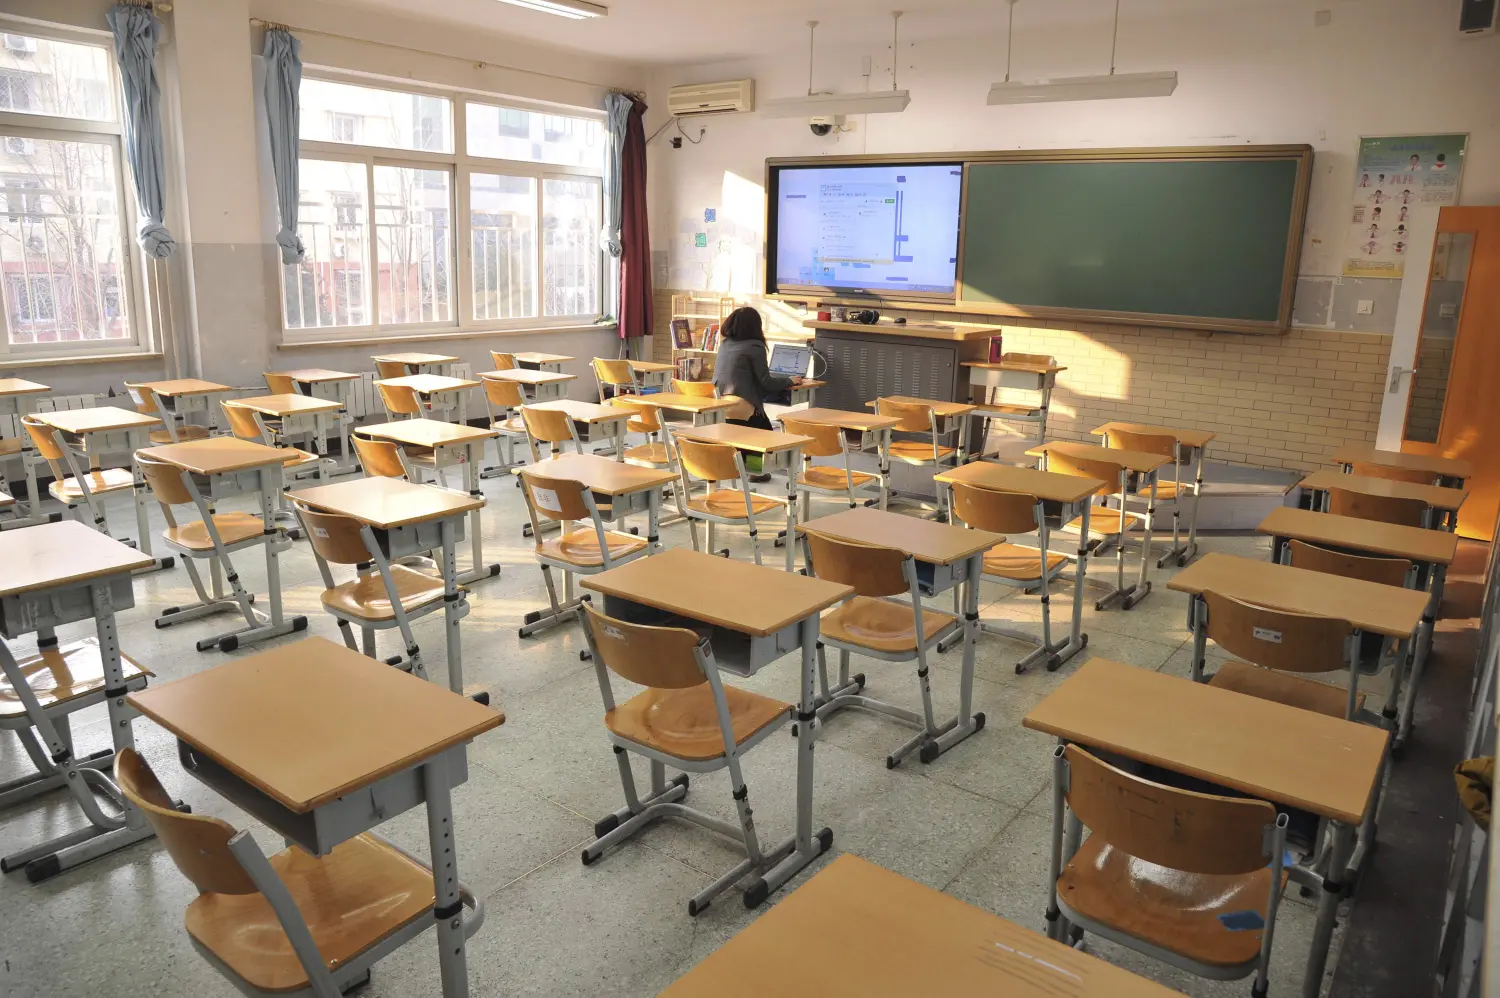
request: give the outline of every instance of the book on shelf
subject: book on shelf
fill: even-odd
[[[690,349],[693,345],[693,337],[690,320],[684,318],[675,318],[670,321],[674,349]]]

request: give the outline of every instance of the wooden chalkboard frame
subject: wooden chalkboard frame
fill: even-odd
[[[776,290],[769,252],[775,231],[775,200],[767,196],[767,264],[765,275],[767,298],[805,302],[815,295],[820,302],[957,313],[1101,322],[1157,327],[1283,335],[1289,331],[1311,181],[1313,149],[1307,144],[1265,145],[1020,150],[944,153],[767,158],[765,187],[770,194],[774,169],[782,167],[887,164],[903,165],[962,163],[965,168],[961,198],[956,290],[952,296],[899,298],[881,295],[855,295],[830,289],[827,294]],[[1269,159],[1292,160],[1298,165],[1276,321],[1265,321],[1049,307],[1026,308],[999,303],[963,300],[965,232],[970,166],[1001,163],[1042,162],[1170,162],[1215,160],[1252,161]]]

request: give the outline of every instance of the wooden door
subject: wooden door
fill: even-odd
[[[1474,473],[1467,486],[1471,494],[1459,514],[1459,532],[1465,536],[1490,540],[1500,508],[1500,206],[1478,207],[1443,207],[1440,212],[1402,441],[1402,451],[1465,458],[1473,463]]]

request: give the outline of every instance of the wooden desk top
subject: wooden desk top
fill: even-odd
[[[80,435],[94,432],[159,426],[162,422],[158,417],[112,406],[97,407],[35,414],[35,418],[63,432]]]
[[[979,408],[977,404],[929,399],[907,396],[894,395],[883,397],[887,400],[910,405],[921,405],[929,407],[940,417],[949,417],[962,416]],[[876,409],[877,401],[872,401],[865,404],[872,410]]]
[[[313,369],[302,369],[280,372],[298,382],[311,384],[315,383],[341,381],[358,380],[361,375],[325,369],[311,368]]]
[[[481,383],[475,380],[428,374],[416,374],[398,378],[377,380],[376,384],[408,387],[421,394],[434,394],[478,387]]]
[[[797,524],[798,534],[808,530],[863,544],[894,548],[923,562],[943,565],[950,564],[1004,542],[1006,538],[1002,535],[866,507],[860,507]]]
[[[48,386],[17,378],[0,378],[0,396],[7,396],[44,393],[51,390]]]
[[[1381,497],[1419,499],[1435,510],[1456,511],[1468,496],[1467,490],[1428,485],[1420,485],[1379,478],[1340,473],[1337,469],[1323,469],[1303,478],[1299,484],[1302,488],[1312,490],[1326,490],[1332,488],[1341,488],[1366,495]]]
[[[1065,455],[1081,459],[1107,462],[1124,466],[1127,470],[1139,473],[1147,473],[1172,462],[1172,457],[1156,454],[1108,448],[1086,443],[1071,441],[1049,441],[1025,451],[1028,456],[1041,456],[1050,451],[1056,451]]]
[[[1369,444],[1346,444],[1337,449],[1332,457],[1333,462],[1341,464],[1366,463],[1399,469],[1430,472],[1435,476],[1464,479],[1471,477],[1473,473],[1473,463],[1465,459],[1431,455],[1404,453],[1378,449]]]
[[[593,492],[614,496],[624,495],[669,484],[676,480],[676,475],[668,470],[642,467],[591,454],[567,453],[515,469],[516,473],[531,471],[543,477],[578,481]]]
[[[1356,824],[1363,818],[1379,778],[1387,733],[1382,729],[1097,657],[1080,667],[1022,719],[1024,727],[1159,766],[1280,804],[1295,806],[1343,823]]]
[[[875,414],[813,407],[788,411],[783,418],[835,426],[848,430],[864,432],[888,429],[901,421],[899,417],[883,416]]]
[[[695,413],[716,411],[733,407],[741,402],[737,399],[693,396],[663,392],[638,395],[633,399],[639,403],[652,405],[662,409],[669,409]]]
[[[267,415],[279,417],[294,415],[338,411],[343,405],[338,401],[301,395],[275,394],[233,400],[233,404],[249,408]]]
[[[1348,578],[1210,551],[1176,574],[1167,582],[1170,590],[1197,595],[1207,590],[1274,609],[1342,619],[1365,631],[1401,638],[1410,636],[1417,626],[1429,599],[1425,592]]]
[[[499,431],[489,428],[475,427],[433,419],[417,418],[360,426],[355,431],[357,435],[390,441],[398,444],[432,449],[471,443],[475,441],[498,437]]]
[[[435,684],[371,659],[324,638],[314,637],[221,664],[175,681],[161,683],[126,697],[133,707],[252,786],[296,813],[305,813],[420,762],[503,723],[503,715]]]
[[[292,448],[278,448],[233,437],[219,436],[141,449],[137,453],[147,459],[171,464],[195,474],[206,475],[222,474],[275,464],[287,464],[301,459],[302,453]]]
[[[632,370],[640,372],[651,373],[658,373],[675,371],[675,365],[669,363],[665,363],[646,361],[630,360],[629,363]]]
[[[1423,563],[1449,565],[1455,557],[1458,541],[1457,535],[1447,531],[1397,525],[1280,505],[1258,525],[1257,532],[1266,535],[1289,538]]]
[[[828,321],[812,319],[804,321],[804,327],[816,330],[868,334],[872,336],[897,336],[950,341],[955,342],[988,338],[1001,333],[1001,327],[997,326],[960,323],[908,322],[902,325],[890,320],[883,320],[874,324]]]
[[[441,365],[458,362],[458,358],[450,355],[443,355],[415,352],[406,352],[372,356],[372,360],[376,362],[398,363],[413,366]]]
[[[724,423],[718,423],[705,426],[686,427],[673,431],[672,436],[701,442],[729,444],[742,451],[765,454],[790,450],[813,442],[812,438],[789,433]]]
[[[1180,445],[1195,448],[1201,447],[1218,436],[1213,432],[1118,421],[1110,421],[1091,430],[1091,434],[1107,436],[1111,431],[1116,430],[1140,434],[1147,434],[1173,437]]]
[[[0,596],[8,596],[70,583],[125,573],[151,565],[152,558],[77,521],[63,520],[0,533],[0,563],[6,567],[0,574]]]
[[[549,372],[531,369],[516,368],[506,370],[483,372],[480,377],[535,385],[556,383],[576,379],[577,375],[555,372]]]
[[[1033,362],[1011,360],[995,362],[991,361],[962,361],[960,366],[980,369],[1017,371],[1041,374],[1054,374],[1069,369],[1065,366]]]
[[[946,483],[964,483],[992,489],[1031,494],[1045,500],[1066,503],[1075,503],[1102,490],[1110,488],[1110,484],[1099,480],[1012,466],[977,461],[934,475],[935,480]]]
[[[847,853],[840,856],[664,990],[661,998],[757,998],[794,993],[829,998],[911,998],[939,994],[965,994],[1012,998],[1172,998],[1179,993]]]
[[[514,358],[518,363],[547,364],[563,363],[573,361],[575,357],[543,352],[523,352],[514,354]]]
[[[233,388],[213,382],[194,378],[185,378],[151,382],[140,383],[139,387],[149,388],[157,395],[175,397],[217,393],[235,390]]]
[[[755,636],[766,636],[816,614],[854,594],[853,588],[772,568],[696,552],[685,548],[670,548],[651,557],[642,558],[600,574],[578,578],[579,586],[685,617]]]
[[[289,496],[321,510],[351,516],[379,529],[388,529],[462,514],[484,507],[486,499],[432,485],[412,483],[401,479],[383,477],[351,480],[292,492]]]
[[[526,405],[521,408],[563,411],[574,421],[589,424],[616,422],[633,418],[635,414],[629,409],[609,406],[572,399],[559,399],[546,402]]]

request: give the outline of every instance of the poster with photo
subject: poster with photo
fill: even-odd
[[[1442,205],[1457,205],[1467,134],[1423,136],[1362,137],[1357,160],[1343,276],[1366,278],[1402,278],[1408,253],[1414,214],[1437,211]]]

